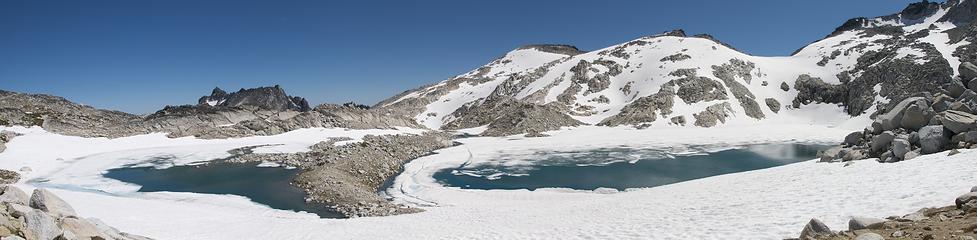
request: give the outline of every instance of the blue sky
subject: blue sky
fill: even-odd
[[[304,97],[314,104],[352,101],[371,104],[400,92],[474,69],[518,46],[533,43],[561,43],[575,45],[586,51],[681,27],[689,34],[707,33],[752,55],[788,55],[801,46],[823,37],[850,17],[895,14],[912,1],[893,0],[745,1],[523,1],[509,0],[487,1],[181,1],[92,0],[88,1],[0,0],[0,89],[24,92],[53,94],[92,106],[136,113],[150,113],[166,105],[190,104],[217,85],[226,90],[280,84],[291,94]]]

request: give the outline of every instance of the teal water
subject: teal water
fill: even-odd
[[[652,187],[712,176],[767,168],[814,159],[818,151],[827,149],[830,145],[794,144],[764,144],[701,154],[685,155],[674,155],[661,150],[648,150],[624,148],[610,148],[565,152],[555,152],[541,151],[526,155],[501,155],[499,161],[476,165],[465,164],[457,168],[440,170],[432,176],[443,185],[471,189],[526,189],[551,188],[555,187],[588,190],[599,188],[612,188],[620,190],[631,188]],[[518,164],[510,164],[514,160],[531,160],[532,165]]]
[[[253,164],[218,162],[204,165],[186,166],[178,166],[162,169],[158,169],[151,167],[141,167],[110,169],[103,176],[129,183],[140,185],[139,192],[156,192],[163,191],[237,195],[247,197],[253,201],[277,209],[314,213],[324,218],[338,218],[343,217],[327,206],[319,204],[305,202],[306,193],[301,189],[290,184],[293,178],[299,173],[299,169],[288,169],[277,167],[257,167]]]

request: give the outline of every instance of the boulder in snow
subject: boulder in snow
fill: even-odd
[[[24,217],[26,225],[26,230],[25,234],[28,239],[54,239],[62,235],[62,231],[58,225],[55,218],[43,211],[37,209],[33,209],[27,213]]]
[[[895,139],[895,135],[890,131],[886,131],[882,133],[873,137],[870,144],[872,151],[878,153],[888,149],[891,143]]]
[[[874,218],[858,217],[853,217],[849,222],[849,230],[851,231],[865,229],[874,229],[882,227],[882,223],[886,220]]]
[[[2,191],[2,194],[0,194],[0,202],[15,203],[24,205],[28,205],[29,198],[25,192],[18,188],[10,185],[0,187],[0,191]]]
[[[878,116],[876,120],[880,122],[883,130],[892,130],[898,128],[901,124],[904,111],[912,104],[918,100],[922,100],[922,97],[913,97],[904,99],[887,112]]]
[[[943,124],[948,129],[954,133],[961,133],[970,131],[977,130],[977,115],[975,115],[965,112],[950,110],[943,112]]]
[[[800,235],[799,239],[811,239],[822,236],[828,236],[834,234],[829,227],[818,219],[811,219],[807,225],[805,226]]]
[[[908,153],[911,149],[911,145],[909,141],[904,139],[895,139],[892,143],[892,151],[895,157],[900,158],[898,159],[903,159],[906,153]]]
[[[67,203],[46,189],[37,188],[39,189],[35,189],[30,199],[30,206],[34,208],[39,209],[59,218],[70,216],[77,216],[73,208]]]
[[[864,136],[863,132],[858,131],[860,132],[853,132],[847,135],[845,138],[843,143],[847,146],[853,146],[860,145]]]
[[[939,125],[935,125],[933,126],[927,126],[920,129],[919,133],[921,152],[923,154],[928,154],[938,152],[944,150],[949,141],[949,133],[943,126]]]

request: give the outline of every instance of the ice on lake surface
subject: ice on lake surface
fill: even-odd
[[[434,178],[443,185],[468,189],[515,189],[568,188],[584,190],[593,190],[599,188],[611,188],[622,190],[633,188],[652,187],[712,176],[767,168],[814,159],[818,151],[830,147],[826,145],[800,144],[764,144],[721,148],[702,146],[694,146],[683,149],[654,149],[608,148],[565,152],[541,151],[519,155],[501,155],[495,160],[473,165],[465,164],[456,168],[440,170],[434,174]]]

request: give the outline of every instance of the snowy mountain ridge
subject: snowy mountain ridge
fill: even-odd
[[[942,4],[925,2],[912,4],[899,14],[874,18],[851,19],[826,38],[813,43],[786,57],[763,57],[744,54],[706,35],[687,36],[681,29],[641,38],[589,52],[569,51],[552,51],[553,45],[533,45],[516,49],[482,67],[433,85],[409,91],[379,103],[377,107],[394,109],[415,117],[418,122],[432,129],[459,129],[485,126],[512,129],[499,135],[552,130],[582,124],[611,126],[628,125],[639,127],[662,125],[689,125],[708,127],[732,121],[751,123],[783,115],[794,115],[814,103],[835,104],[852,116],[870,113],[873,106],[880,108],[893,99],[898,100],[920,92],[937,92],[938,87],[951,81],[961,60],[973,60],[974,31],[962,31],[969,26],[973,29],[973,15],[959,14],[976,10],[977,1],[950,1]]]

